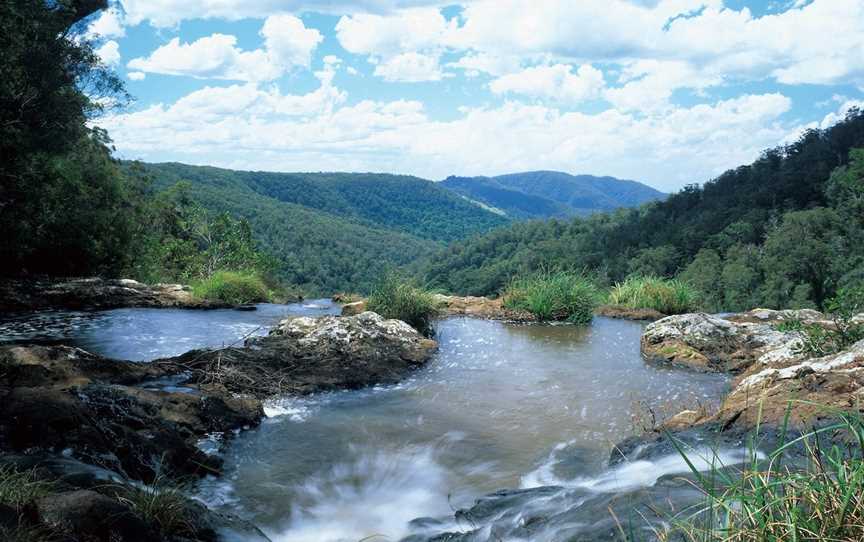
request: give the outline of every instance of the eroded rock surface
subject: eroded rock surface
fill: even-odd
[[[835,323],[827,316],[815,310],[782,310],[757,309],[745,313],[717,316],[697,313],[668,317],[647,326],[641,342],[643,354],[650,360],[659,360],[700,370],[739,373],[718,412],[708,416],[684,412],[667,422],[668,429],[679,429],[688,425],[713,423],[725,428],[746,429],[758,424],[782,424],[788,408],[792,427],[805,427],[836,416],[836,410],[856,410],[864,395],[864,340],[841,352],[820,358],[807,353],[801,348],[803,335],[798,331],[780,331],[777,326],[784,321],[796,321],[809,325],[816,325],[830,329]]]
[[[284,320],[265,337],[251,338],[244,347],[213,350],[196,350],[178,357],[157,362],[192,371],[192,381],[222,387],[232,392],[249,394],[261,398],[283,393],[306,393],[336,389],[353,389],[381,383],[394,383],[429,360],[437,348],[437,343],[424,337],[409,325],[399,320],[385,319],[372,311],[349,317],[297,317]]]
[[[178,284],[163,284],[149,285],[129,279],[74,278],[65,280],[52,280],[6,281],[0,282],[0,312],[34,311],[48,309],[99,310],[124,307],[187,308],[204,309],[230,306],[224,303],[198,299],[193,296],[190,287]]]

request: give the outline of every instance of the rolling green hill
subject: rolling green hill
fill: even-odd
[[[589,175],[574,175],[553,171],[535,171],[490,177],[449,177],[439,184],[444,187],[474,201],[480,202],[500,211],[507,216],[518,219],[583,216],[600,211],[609,211],[624,207],[634,207],[647,202],[664,198],[665,194],[638,182],[610,177],[597,177]]]
[[[189,182],[193,197],[209,210],[229,212],[248,219],[262,249],[278,259],[280,277],[312,294],[327,294],[342,290],[366,291],[388,268],[404,266],[438,250],[447,242],[468,237],[506,223],[506,219],[473,204],[433,183],[415,177],[372,174],[321,173],[272,173],[237,171],[172,163],[140,165],[157,190],[167,188],[181,181]]]

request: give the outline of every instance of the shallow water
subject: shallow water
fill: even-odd
[[[257,430],[239,435],[226,455],[226,476],[202,483],[201,498],[260,524],[275,541],[357,540],[377,534],[395,541],[414,532],[408,522],[419,517],[447,517],[480,496],[500,488],[568,484],[594,485],[597,490],[615,490],[616,473],[596,476],[603,471],[613,445],[634,432],[633,414],[639,401],[674,412],[698,402],[711,404],[728,384],[725,377],[647,366],[639,355],[640,324],[598,317],[591,327],[520,325],[469,319],[448,319],[437,326],[441,350],[427,367],[399,385],[271,402],[267,409],[271,417]],[[630,483],[650,485],[659,476],[687,466],[680,462],[626,477]]]
[[[226,346],[242,342],[246,337],[266,334],[269,328],[288,315],[310,315],[338,314],[339,306],[326,299],[290,304],[258,304],[256,311],[240,311],[229,309],[201,310],[146,308],[128,308],[103,311],[46,311],[38,313],[0,317],[0,343],[33,343],[73,345],[111,358],[144,361],[181,354],[195,348]]]
[[[648,365],[639,356],[641,324],[598,317],[590,327],[522,325],[454,317],[438,323],[440,350],[429,364],[399,385],[271,401],[267,406],[268,419],[258,429],[238,434],[225,453],[225,475],[199,484],[198,497],[212,505],[254,521],[276,542],[358,540],[379,534],[392,541],[422,531],[425,524],[436,530],[470,531],[471,527],[452,523],[453,511],[496,489],[555,485],[566,488],[549,494],[544,491],[502,505],[485,532],[470,540],[512,540],[530,510],[545,517],[564,512],[567,522],[550,524],[542,539],[567,540],[574,524],[566,514],[591,494],[618,492],[652,485],[659,476],[687,471],[680,458],[667,457],[606,468],[611,449],[646,421],[645,405],[670,414],[699,403],[711,405],[729,384],[724,375],[701,374]],[[224,346],[261,333],[288,314],[320,315],[339,311],[327,299],[290,305],[260,305],[254,313],[225,310],[122,309],[98,312],[48,312],[0,320],[0,342],[62,342],[115,358],[146,360],[179,354],[192,348]],[[421,517],[441,520],[411,521]]]

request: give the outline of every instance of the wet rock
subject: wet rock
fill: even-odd
[[[302,393],[338,389],[353,389],[383,383],[394,383],[429,360],[437,348],[437,342],[426,338],[402,321],[385,319],[375,313],[365,312],[357,316],[343,317],[301,317],[284,320],[267,336],[250,339],[244,347],[193,351],[178,357],[161,360],[156,363],[190,371],[191,381],[220,387],[230,392],[247,394],[262,398],[285,393]]]
[[[0,399],[5,407],[0,412],[0,450],[31,453],[42,451],[68,454],[139,480],[151,481],[160,469],[179,475],[198,475],[219,471],[220,459],[205,454],[196,447],[198,439],[209,433],[257,424],[262,415],[261,404],[257,400],[237,398],[226,392],[214,391],[206,395],[198,395],[145,390],[131,385],[164,372],[161,366],[106,359],[77,349],[65,347],[18,347],[0,347]]]
[[[435,301],[440,305],[443,316],[467,316],[488,319],[514,321],[536,321],[535,317],[529,313],[521,311],[514,311],[503,307],[503,299],[490,299],[485,297],[465,296],[451,296],[436,294]]]
[[[343,305],[341,312],[342,316],[354,316],[362,313],[366,311],[366,300],[360,300]]]
[[[75,278],[63,280],[24,280],[0,282],[0,312],[10,312],[52,309],[94,310],[124,307],[167,307],[204,309],[230,306],[224,303],[198,299],[193,296],[191,290],[188,286],[177,284],[162,284],[148,285],[129,279]]]

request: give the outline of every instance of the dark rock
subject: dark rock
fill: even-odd
[[[164,284],[148,285],[128,279],[76,278],[62,280],[51,279],[37,280],[0,281],[0,312],[11,312],[56,309],[92,310],[125,307],[151,307],[162,308],[166,307],[204,309],[226,307],[231,305],[221,302],[197,299],[193,296],[189,287],[177,284]]]
[[[96,542],[148,542],[159,539],[158,534],[148,525],[134,514],[127,505],[91,490],[76,490],[48,496],[38,501],[37,508],[42,523],[60,532],[74,534],[78,539]]]

